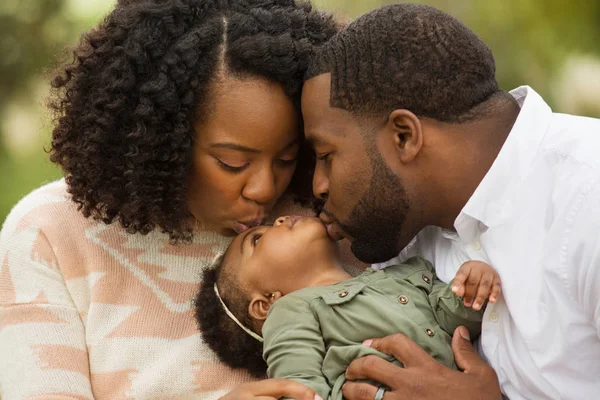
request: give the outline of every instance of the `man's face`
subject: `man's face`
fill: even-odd
[[[360,123],[353,114],[339,108],[334,108],[329,105],[330,93],[330,74],[323,74],[307,81],[303,89],[302,104],[306,136],[316,152],[317,160],[313,182],[313,188],[315,195],[325,201],[321,217],[328,225],[328,232],[335,240],[346,236],[352,243],[351,249],[359,260],[370,263],[385,261],[396,256],[404,245],[399,238],[409,209],[407,195],[400,179],[388,166],[380,155],[375,142],[377,136],[377,132],[369,132],[368,123]]]

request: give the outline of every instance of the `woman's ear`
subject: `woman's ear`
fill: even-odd
[[[421,122],[417,116],[408,110],[402,109],[398,109],[393,111],[389,114],[386,128],[388,132],[393,138],[394,148],[400,161],[404,164],[410,163],[417,155],[421,149],[423,144],[423,132]]]
[[[270,294],[264,295],[262,294],[256,295],[251,299],[248,310],[249,314],[253,319],[258,321],[262,321],[266,320],[267,314],[269,310],[271,305],[278,299],[282,297],[282,292],[277,291]]]

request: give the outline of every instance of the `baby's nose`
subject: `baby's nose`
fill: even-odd
[[[282,216],[278,218],[277,218],[274,224],[275,226],[279,226],[285,223],[289,216]]]

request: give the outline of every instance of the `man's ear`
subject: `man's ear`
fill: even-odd
[[[404,164],[410,163],[417,155],[421,149],[423,144],[423,134],[421,122],[417,116],[411,112],[405,109],[398,109],[393,111],[389,114],[386,127],[388,132],[392,136],[395,150],[398,155],[399,160]]]
[[[267,295],[260,294],[256,295],[252,298],[250,302],[248,311],[251,318],[258,321],[262,321],[266,320],[267,314],[269,310],[271,305],[278,299],[282,297],[282,293],[277,291]]]

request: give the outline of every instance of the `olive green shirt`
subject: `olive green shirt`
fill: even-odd
[[[288,378],[307,385],[317,392],[323,399],[342,399],[341,387],[344,382],[344,373],[350,362],[365,355],[374,354],[401,365],[392,358],[360,344],[366,339],[382,337],[400,332],[408,336],[439,362],[451,368],[456,368],[451,347],[451,336],[457,326],[464,325],[469,329],[472,337],[479,336],[483,311],[477,312],[464,306],[461,299],[452,293],[450,286],[437,279],[432,265],[422,258],[414,257],[401,264],[377,271],[369,269],[357,277],[331,286],[308,287],[286,295],[273,304],[263,327],[264,347],[263,354],[268,366],[268,377],[273,378]]]

